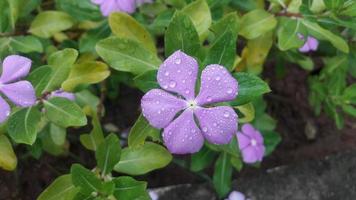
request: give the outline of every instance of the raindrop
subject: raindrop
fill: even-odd
[[[167,71],[163,74],[166,76],[170,75],[169,74],[169,72]]]
[[[225,118],[227,118],[231,115],[227,112],[225,112],[224,115]]]
[[[161,114],[161,111],[159,109],[157,113],[160,114]]]
[[[182,70],[177,70],[178,73],[182,72],[180,71]]]
[[[188,75],[192,75],[192,71],[188,71]]]
[[[209,95],[207,98],[208,103],[209,102],[213,101],[212,100],[212,99]]]
[[[176,82],[174,81],[170,81],[169,86],[169,87],[174,88],[176,86]]]
[[[181,59],[179,58],[178,58],[175,60],[175,64],[180,64],[181,63]]]
[[[217,81],[218,81],[222,78],[219,76],[218,76],[214,79]]]
[[[218,123],[213,123],[213,127],[214,125],[216,128],[217,124]]]
[[[182,83],[185,83],[187,81],[184,79],[183,78]]]
[[[189,136],[189,140],[192,140],[193,139],[192,135],[190,138]]]
[[[208,130],[208,128],[207,127],[203,127],[202,130],[203,132],[207,132]]]
[[[169,87],[166,85],[164,85],[163,88],[166,89]]]
[[[228,88],[227,92],[228,94],[232,94],[233,90],[230,88]]]
[[[185,93],[188,94],[191,92],[188,90],[186,90]]]

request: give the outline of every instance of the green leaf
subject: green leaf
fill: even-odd
[[[96,46],[96,50],[99,55],[103,60],[109,64],[109,66],[119,71],[131,72],[136,75],[140,74],[148,70],[157,69],[161,62],[161,61],[156,55],[151,52],[147,50],[139,43],[135,41],[123,38],[111,37],[100,41]]]
[[[342,6],[343,5],[345,0],[324,0],[324,5],[325,3],[326,8],[333,10],[335,10]]]
[[[239,34],[248,39],[252,39],[256,38],[273,29],[274,29],[277,24],[277,21],[273,15],[264,10],[258,9],[251,11],[244,15],[241,19],[241,28]]]
[[[298,34],[302,34],[302,25],[299,19],[295,20],[296,19],[292,19],[285,17],[281,17],[280,20],[279,28],[277,33],[278,41],[278,46],[280,50],[285,51],[290,49],[297,48],[301,47],[304,43],[304,41],[298,37]]]
[[[345,15],[351,17],[356,17],[356,2],[354,1],[348,1],[351,3],[348,3],[347,7],[340,12],[340,15]]]
[[[76,103],[82,107],[85,108],[89,108],[95,112],[96,112],[100,101],[98,97],[88,90],[86,89],[79,92],[75,93],[76,99]]]
[[[75,126],[83,126],[87,124],[87,119],[80,107],[70,100],[69,100],[65,98],[56,97],[48,100],[44,101],[44,108],[46,109],[45,114],[48,119],[59,126],[66,128],[66,127]]]
[[[309,34],[310,34],[318,39],[322,40],[326,40],[330,42],[336,48],[345,53],[347,53],[349,52],[349,48],[347,44],[344,39],[323,28],[316,23],[305,20],[302,20],[303,25],[307,28]]]
[[[55,3],[56,3],[56,7],[58,10],[62,10],[69,14],[77,20],[80,21],[97,21],[102,19],[102,15],[99,9],[99,7],[88,0],[56,0]]]
[[[85,168],[79,164],[73,164],[71,168],[71,173],[73,185],[77,187],[80,187],[80,193],[87,195],[91,194],[93,192],[97,192],[101,190],[102,188],[102,184],[100,179],[91,171]]]
[[[203,41],[208,32],[208,30],[212,22],[212,19],[209,6],[205,0],[196,0],[198,1],[194,1],[182,9],[183,13],[189,16],[194,25],[197,32],[201,40],[202,41]]]
[[[11,115],[8,121],[8,125],[7,130],[10,137],[17,143],[21,143],[31,145],[35,142],[37,136],[38,126],[40,122],[41,118],[41,114],[37,107],[33,106],[34,107],[23,108]]]
[[[17,52],[26,53],[36,52],[41,53],[43,52],[43,47],[41,42],[40,41],[40,40],[33,36],[18,36],[14,37],[12,37],[10,38],[11,42],[10,45],[13,51]]]
[[[111,32],[109,27],[107,23],[103,23],[102,25],[96,28],[90,30],[83,34],[81,38],[79,40],[79,50],[81,53],[86,52],[95,52],[95,47],[97,43],[98,42],[102,39],[106,38],[106,37],[110,36]]]
[[[225,33],[221,34],[221,36],[217,38],[209,50],[206,57],[204,61],[204,66],[211,64],[217,64],[221,65],[225,67],[229,70],[231,71],[234,67],[234,63],[236,56],[236,45],[237,35],[232,32],[230,28],[226,28]]]
[[[239,84],[238,96],[235,100],[231,102],[231,105],[236,106],[245,104],[262,95],[271,91],[267,83],[257,76],[251,74],[249,73],[241,72],[239,73],[234,73],[233,75],[237,80]]]
[[[216,153],[208,148],[204,146],[199,152],[192,155],[191,157],[190,170],[194,172],[197,172],[202,170],[209,166],[213,162],[216,157]]]
[[[104,140],[104,135],[101,126],[100,122],[97,116],[96,111],[92,111],[91,118],[92,116],[92,124],[93,128],[89,134],[84,134],[80,135],[80,141],[83,145],[86,148],[90,150],[96,151],[98,147]]]
[[[5,170],[11,171],[15,169],[17,165],[17,158],[14,152],[11,144],[8,138],[4,135],[0,134],[0,168],[4,169]]]
[[[165,148],[160,145],[151,142],[147,142],[141,146],[136,148],[132,148],[128,147],[123,149],[120,162],[116,165],[114,169],[115,171],[131,175],[141,175],[149,172],[156,169],[162,168],[171,162],[172,156]]]
[[[47,65],[46,66],[42,66],[37,68],[33,71],[31,73],[28,78],[28,79],[32,84],[36,92],[36,96],[41,96],[42,94],[42,93],[48,84],[49,80],[51,79],[52,71],[53,71],[51,67]]]
[[[59,177],[55,180],[41,193],[37,199],[38,200],[71,200],[75,196],[78,191],[78,187],[76,189],[72,182],[72,176],[68,174],[67,175],[63,175]]]
[[[60,51],[58,51],[50,55],[48,59],[48,63],[52,70],[51,76],[43,90],[44,92],[49,91],[53,91],[54,89],[58,89],[61,85],[67,78],[73,65],[75,62],[78,56],[78,54],[77,50],[68,48]]]
[[[167,58],[169,56],[177,50],[181,50],[185,53],[192,56],[197,56],[199,52],[200,46],[199,37],[194,25],[189,16],[181,12],[177,11],[173,17],[166,31],[165,36],[165,54]]]
[[[343,105],[342,107],[343,111],[353,117],[356,117],[356,108],[354,106],[350,105]]]
[[[39,13],[32,22],[30,27],[29,32],[37,36],[44,38],[49,38],[54,35],[54,34],[68,29],[74,25],[74,21],[72,17],[66,13],[65,12],[57,11],[45,11],[40,13]]]
[[[265,156],[270,155],[281,141],[281,137],[280,134],[274,131],[264,131],[262,132],[261,132],[263,136],[264,140],[264,144],[266,148],[265,155]]]
[[[122,177],[115,178],[113,181],[115,182],[115,186],[114,195],[117,199],[132,200],[149,200],[151,199],[146,191],[147,183],[143,181],[137,181],[134,179],[128,176],[120,176]]]
[[[232,165],[237,171],[241,171],[243,167],[243,162],[240,157],[231,157],[230,161]]]
[[[78,85],[83,84],[92,84],[100,82],[105,79],[110,75],[110,72],[107,65],[105,63],[96,61],[85,61],[87,62],[83,62],[73,65],[73,66],[68,77],[62,84],[62,88],[67,91],[73,91]]]
[[[49,128],[51,139],[53,140],[54,144],[58,146],[62,146],[65,142],[66,138],[66,133],[67,133],[65,128],[60,127],[52,123],[50,123]]]
[[[98,148],[95,153],[95,156],[97,161],[97,165],[101,170],[103,175],[105,175],[111,172],[115,165],[119,162],[120,158],[121,148],[119,138],[114,134],[109,134],[105,139],[98,147]]]
[[[149,70],[139,75],[134,78],[134,83],[137,88],[144,92],[148,92],[150,90],[155,88],[159,88],[160,87],[158,83],[157,82],[157,70]]]
[[[219,198],[221,198],[225,196],[229,192],[231,187],[232,171],[232,166],[230,162],[230,158],[228,154],[224,152],[225,153],[221,153],[217,161],[216,161],[214,173],[213,178],[213,183],[214,187],[218,194]]]
[[[125,13],[116,12],[118,13],[112,13],[109,17],[109,24],[112,31],[114,35],[118,36],[120,38],[127,38],[135,41],[139,43],[154,54],[157,52],[155,44],[153,39],[148,31],[138,22],[132,17]]]
[[[214,36],[218,37],[226,32],[226,28],[229,27],[233,33],[233,35],[237,35],[238,31],[240,30],[241,22],[236,12],[234,12],[226,15],[221,19],[210,27],[211,31],[216,35]]]
[[[159,130],[152,127],[145,118],[141,114],[130,131],[128,139],[128,143],[129,147],[137,147],[144,144],[145,140],[148,135],[155,134],[159,133]]]

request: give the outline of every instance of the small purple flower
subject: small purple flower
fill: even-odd
[[[236,191],[232,191],[229,195],[227,199],[224,200],[247,200],[244,194],[240,192]]]
[[[144,3],[150,3],[153,1],[151,0],[90,0],[95,4],[100,5],[100,8],[101,12],[104,16],[108,16],[109,15],[113,12],[125,12],[130,14],[134,12],[136,8],[137,5],[140,5]]]
[[[50,94],[49,98],[54,97],[60,97],[65,98],[72,101],[75,101],[76,98],[74,94],[69,92],[66,92],[61,89],[54,91]]]
[[[32,61],[28,58],[16,55],[10,55],[5,58],[2,64],[2,73],[0,79],[0,92],[8,98],[12,102],[16,105],[22,107],[28,107],[34,105],[36,101],[35,91],[31,83],[27,81],[18,81],[28,75],[30,70]],[[9,105],[0,95],[0,123],[4,122],[10,114],[11,110]]]
[[[300,52],[304,53],[312,51],[316,51],[318,47],[319,42],[318,41],[316,38],[309,36],[308,36],[306,41],[302,47],[300,48],[299,49]],[[304,36],[302,34],[298,34],[299,39],[304,40]]]
[[[251,124],[244,124],[242,127],[242,132],[237,132],[238,143],[239,145],[240,150],[242,153],[243,161],[246,163],[254,163],[258,161],[262,161],[265,152],[265,148],[263,138],[260,132],[254,128]]]
[[[180,154],[194,153],[200,150],[204,142],[204,138],[210,142],[216,144],[228,144],[237,130],[237,115],[231,107],[227,106],[211,106],[215,103],[234,100],[238,92],[238,83],[231,75],[227,69],[222,66],[215,64],[209,65],[202,71],[201,80],[201,85],[199,94],[195,97],[195,90],[198,71],[198,64],[196,60],[181,51],[176,51],[163,62],[158,71],[157,78],[159,85],[165,90],[159,89],[152,89],[144,95],[141,101],[142,112],[151,125],[157,128],[164,128],[163,135],[164,142],[168,149],[171,153]],[[183,111],[177,118],[176,115],[182,111]],[[169,91],[177,95],[171,94],[165,91]]]

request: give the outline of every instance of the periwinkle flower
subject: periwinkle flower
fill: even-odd
[[[64,90],[60,89],[55,91],[54,91],[51,93],[49,98],[54,97],[60,97],[65,98],[72,101],[75,101],[76,98],[74,94],[69,92],[65,92]]]
[[[104,16],[108,16],[109,15],[113,12],[125,12],[130,14],[134,12],[136,10],[136,6],[145,3],[150,3],[153,1],[151,0],[90,0],[95,4],[100,5],[100,8],[101,12]]]
[[[300,48],[299,49],[300,52],[304,53],[312,51],[316,51],[318,47],[319,43],[317,39],[311,36],[307,36],[307,38],[303,46]],[[304,40],[304,36],[302,34],[298,34],[299,39]]]
[[[27,81],[19,81],[23,78],[28,75],[30,70],[32,61],[26,57],[15,55],[10,55],[5,58],[2,64],[2,73],[0,77],[0,93],[4,95],[12,102],[16,105],[22,107],[28,107],[33,105],[36,101],[35,91],[31,83]],[[7,118],[11,112],[10,106],[0,95],[0,123],[4,122]]]
[[[228,144],[237,130],[237,115],[231,107],[227,106],[212,106],[216,103],[234,100],[238,92],[238,83],[231,75],[227,69],[222,66],[215,64],[209,65],[202,71],[201,78],[201,85],[199,93],[195,98],[195,90],[198,71],[198,64],[196,60],[181,51],[176,51],[163,62],[158,71],[157,78],[158,83],[165,90],[159,89],[153,89],[147,92],[143,97],[141,101],[142,113],[152,126],[158,128],[164,128],[163,137],[164,143],[170,152],[176,154],[181,154],[194,153],[200,150],[204,142],[204,138],[210,142],[216,144]],[[174,93],[170,95],[167,91]]]
[[[238,143],[240,150],[242,153],[243,161],[246,163],[254,163],[258,161],[262,161],[265,152],[265,148],[263,138],[260,132],[253,127],[252,125],[247,123],[242,126],[241,131],[237,132]]]
[[[224,200],[247,200],[244,194],[240,192],[236,191],[232,191],[229,195],[227,199]]]

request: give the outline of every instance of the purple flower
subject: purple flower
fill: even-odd
[[[224,200],[246,200],[246,198],[244,194],[240,192],[236,191],[232,191],[229,195],[227,199]]]
[[[66,92],[61,89],[54,91],[50,94],[49,98],[54,97],[60,97],[65,98],[72,101],[75,101],[76,98],[74,94],[69,92]]]
[[[163,135],[164,142],[170,152],[177,154],[195,153],[201,148],[204,142],[204,138],[210,142],[216,144],[228,144],[237,130],[237,115],[231,107],[227,106],[220,106],[212,107],[212,104],[221,102],[234,100],[238,92],[238,83],[230,74],[227,69],[222,66],[215,64],[209,65],[202,71],[201,80],[201,85],[199,94],[195,97],[195,90],[198,71],[198,64],[196,60],[181,51],[177,51],[168,57],[160,67],[158,71],[157,78],[159,85],[166,90],[158,89],[153,89],[146,93],[141,100],[142,112],[151,125],[157,128],[164,128]],[[171,94],[165,91],[169,91],[177,95]],[[180,115],[176,116],[180,111],[183,111]]]
[[[90,0],[93,2],[92,3],[100,5],[100,8],[101,12],[104,16],[108,16],[109,15],[113,12],[120,12],[133,13],[135,10],[137,5],[140,5],[144,3],[150,3],[153,1],[151,0]]]
[[[35,104],[36,100],[35,91],[31,83],[27,81],[18,81],[23,77],[27,76],[30,70],[32,61],[28,58],[16,55],[10,55],[5,58],[2,64],[2,73],[0,79],[0,93],[4,95],[12,102],[16,105],[22,107],[27,107]],[[9,105],[0,95],[0,123],[4,122],[10,114],[11,110]]]
[[[262,161],[265,152],[265,148],[263,140],[263,138],[260,132],[254,128],[251,124],[244,124],[242,127],[242,132],[237,132],[238,143],[239,145],[240,151],[242,152],[243,160],[246,163],[254,163],[258,161]]]
[[[304,45],[300,48],[299,49],[300,52],[305,53],[311,51],[316,51],[318,47],[319,42],[318,41],[316,38],[309,36],[308,36],[306,41]],[[299,39],[304,40],[304,36],[302,34],[298,34]]]

